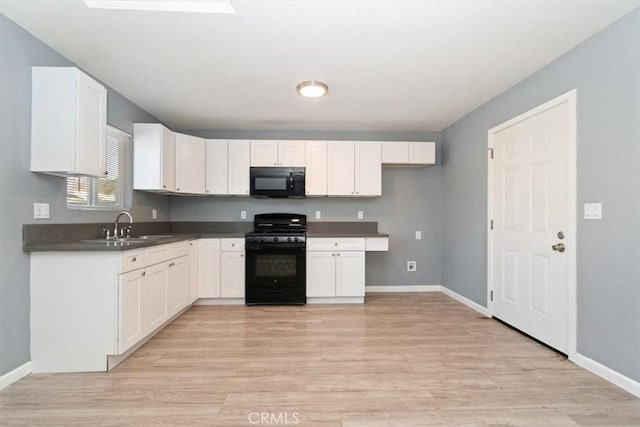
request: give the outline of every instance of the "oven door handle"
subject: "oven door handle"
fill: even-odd
[[[283,253],[283,252],[287,253],[291,253],[306,252],[306,246],[290,247],[283,247],[282,245],[264,246],[247,246],[246,244],[245,249],[248,252],[266,252]]]

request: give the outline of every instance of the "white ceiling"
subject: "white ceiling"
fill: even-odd
[[[77,64],[173,128],[365,130],[441,130],[481,104],[485,103],[639,5],[640,1],[234,1],[235,15],[222,15],[88,9],[80,0],[17,1],[1,0],[0,11]],[[330,87],[329,96],[318,100],[303,99],[294,92],[298,82],[311,79],[325,81]]]

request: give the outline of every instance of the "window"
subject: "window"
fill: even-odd
[[[130,203],[131,181],[132,170],[131,165],[132,150],[131,145],[131,136],[115,128],[108,126],[106,144],[106,163],[108,174],[103,178],[81,176],[67,177],[67,207],[73,209],[112,210],[117,210],[129,207]]]

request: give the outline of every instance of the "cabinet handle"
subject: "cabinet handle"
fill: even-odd
[[[338,246],[338,243],[334,243],[334,246]]]
[[[332,253],[332,257],[335,257],[337,255],[334,253]]]
[[[340,256],[340,253],[337,253],[337,256]]]
[[[108,175],[108,171],[105,171],[104,174],[106,177]]]
[[[164,183],[162,187],[165,188],[167,187]]]
[[[241,254],[240,257],[244,257],[244,254]]]
[[[146,272],[144,270],[141,275],[144,276],[146,276]]]
[[[180,188],[176,188],[176,191],[180,191]]]
[[[132,259],[132,262],[136,262],[137,260],[136,256],[135,258],[134,256]]]
[[[206,190],[207,195],[209,193],[211,192],[208,190]]]
[[[230,244],[233,246],[231,247],[235,247],[235,243]]]

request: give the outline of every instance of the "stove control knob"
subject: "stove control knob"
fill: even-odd
[[[296,236],[294,239],[295,242],[298,242],[299,240],[298,236],[297,238]]]
[[[264,242],[265,238],[264,237],[260,237],[259,240],[260,242]]]
[[[273,241],[276,242],[278,241],[278,237],[273,237]]]
[[[291,236],[290,238],[289,236],[287,239],[288,242],[291,242],[292,240]]]

